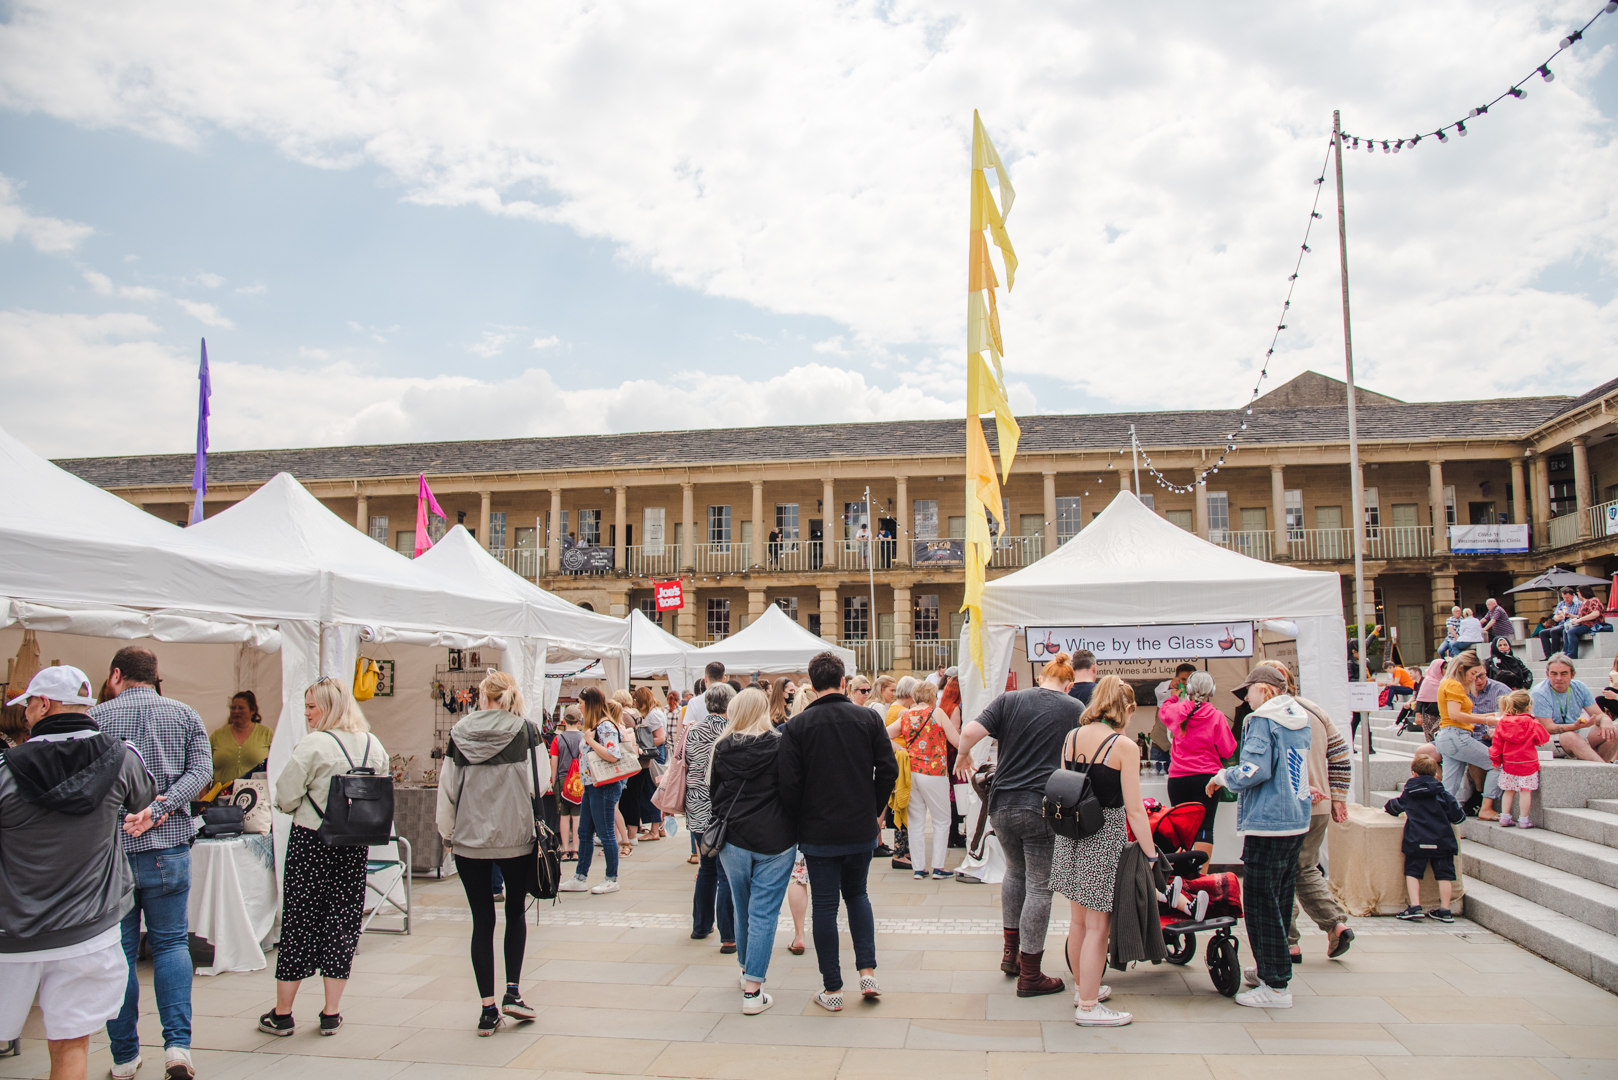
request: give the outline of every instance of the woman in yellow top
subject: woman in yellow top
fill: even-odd
[[[228,722],[211,733],[209,741],[212,751],[215,783],[228,785],[264,762],[269,754],[273,732],[263,725],[253,692],[244,690],[231,697]]]
[[[1467,650],[1457,655],[1451,662],[1437,692],[1437,702],[1441,723],[1433,742],[1442,756],[1444,786],[1458,801],[1468,765],[1475,765],[1486,770],[1485,793],[1492,791],[1498,796],[1498,770],[1492,766],[1488,748],[1471,734],[1478,724],[1498,724],[1499,716],[1473,713],[1466,687],[1474,682],[1477,670],[1483,667],[1475,651]]]

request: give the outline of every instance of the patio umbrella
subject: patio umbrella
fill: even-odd
[[[1608,585],[1608,579],[1588,576],[1554,566],[1527,582],[1506,591],[1510,593],[1539,590],[1558,589],[1566,586],[1595,585]]]

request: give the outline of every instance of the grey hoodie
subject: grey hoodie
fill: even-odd
[[[123,850],[121,827],[124,811],[137,812],[152,804],[156,785],[137,752],[121,740],[101,733],[95,722],[84,714],[64,713],[41,720],[29,742],[0,754],[0,953],[24,953],[64,947],[87,941],[116,925],[132,906],[133,877]]]
[[[468,714],[453,727],[439,782],[437,801],[437,825],[440,833],[458,856],[481,859],[515,858],[532,852],[535,838],[533,777],[536,764],[541,792],[549,783],[550,759],[533,724],[503,710],[480,710]]]

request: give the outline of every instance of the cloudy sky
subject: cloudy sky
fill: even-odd
[[[536,4],[358,0],[287,4],[0,0],[0,357],[9,429],[48,455],[187,450],[193,437],[198,339],[207,336],[214,373],[214,447],[237,448],[959,415],[963,408],[967,169],[972,109],[980,109],[1019,192],[1008,226],[1020,258],[1016,289],[1001,302],[1013,403],[1021,412],[1234,406],[1245,399],[1270,341],[1321,174],[1334,107],[1350,132],[1392,138],[1430,131],[1503,92],[1602,7],[1601,0],[1202,4],[876,2],[671,4],[642,0]],[[1618,16],[1604,16],[1518,101],[1508,99],[1447,144],[1346,156],[1357,369],[1365,386],[1409,400],[1583,391],[1618,370]],[[1333,183],[1330,176],[1270,378],[1342,369]]]

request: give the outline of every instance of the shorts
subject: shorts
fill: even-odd
[[[581,804],[571,802],[564,798],[559,797],[557,801],[559,817],[578,817],[580,814]]]
[[[1535,791],[1539,789],[1539,772],[1523,775],[1515,775],[1502,771],[1499,775],[1499,783],[1502,791]]]
[[[18,1039],[37,995],[47,1039],[55,1041],[75,1039],[100,1032],[122,1009],[130,971],[120,940],[97,951],[77,957],[35,962],[0,962],[0,1040]]]
[[[796,856],[789,883],[796,883],[808,887],[809,880],[804,853],[800,851]]]
[[[1430,861],[1436,881],[1456,881],[1455,860],[1454,855],[1440,855],[1414,854],[1406,853],[1404,857],[1405,863],[1405,876],[1419,880],[1423,878]]]

